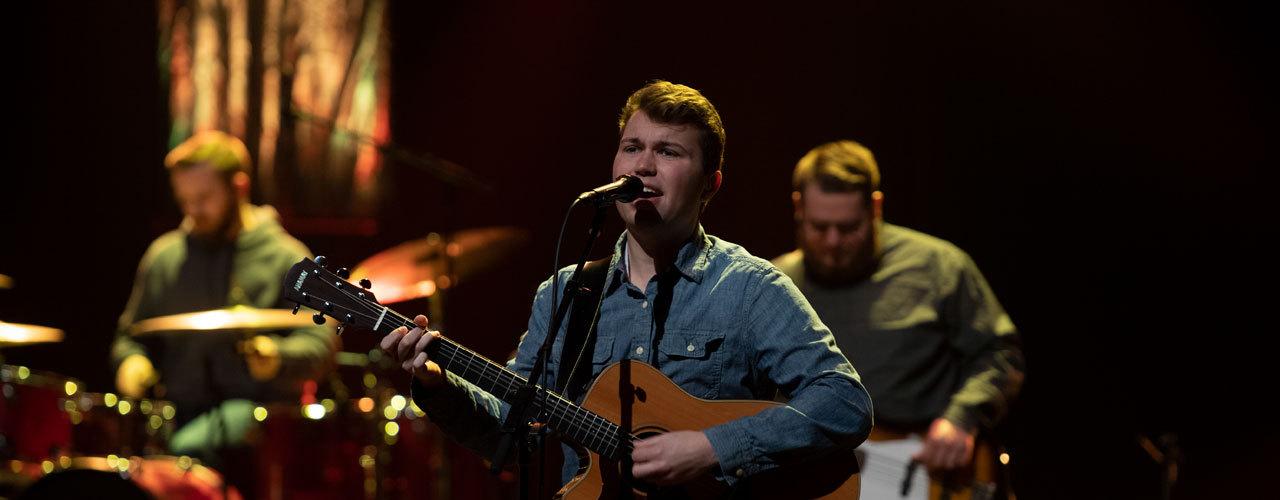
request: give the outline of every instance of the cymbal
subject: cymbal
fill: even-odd
[[[147,319],[135,323],[128,328],[131,336],[142,336],[167,332],[194,331],[207,332],[237,330],[272,330],[310,326],[314,324],[310,315],[295,315],[289,309],[260,309],[244,306],[235,306],[229,308],[171,315]]]
[[[368,278],[372,283],[371,289],[381,303],[387,304],[431,296],[439,289],[446,289],[485,271],[492,269],[522,246],[529,237],[528,231],[512,227],[490,227],[458,231],[446,237],[436,233],[392,247],[373,256],[358,264],[351,273],[352,278]]]
[[[0,289],[5,289],[12,288],[13,282],[12,278],[4,274],[0,274]]]
[[[38,343],[59,342],[65,337],[63,331],[55,328],[4,322],[0,320],[0,347],[5,347]]]

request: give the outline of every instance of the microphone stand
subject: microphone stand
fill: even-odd
[[[1161,434],[1155,442],[1143,434],[1138,436],[1139,444],[1162,469],[1161,480],[1161,493],[1159,498],[1166,500],[1170,499],[1178,478],[1178,469],[1183,457],[1178,442],[1178,435],[1172,432]]]
[[[519,437],[522,446],[518,453],[520,500],[528,500],[530,481],[528,475],[530,455],[535,447],[541,447],[541,436],[545,431],[545,426],[540,426],[536,432],[531,432],[532,421],[538,418],[537,413],[531,412],[534,395],[545,396],[545,388],[543,392],[537,391],[537,381],[544,376],[547,360],[562,323],[568,312],[574,299],[589,292],[581,288],[580,276],[590,252],[602,229],[606,208],[612,201],[605,202],[597,201],[587,239],[571,276],[564,286],[564,300],[559,303],[533,363],[525,386],[519,389],[511,399],[510,408],[501,429],[501,436],[491,464],[491,471],[497,473],[505,462],[514,441]],[[579,204],[580,198],[570,205],[570,212]],[[561,362],[560,369],[566,369]],[[552,278],[559,273],[558,268]],[[537,411],[543,410],[540,404]]]

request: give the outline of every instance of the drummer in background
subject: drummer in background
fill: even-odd
[[[215,450],[234,452],[243,448],[246,433],[254,422],[252,414],[256,402],[297,400],[303,379],[319,377],[337,343],[331,329],[321,326],[298,329],[286,335],[257,335],[245,342],[235,335],[191,332],[171,335],[143,345],[125,332],[135,322],[153,317],[243,305],[258,308],[283,308],[281,281],[292,264],[311,254],[303,244],[286,233],[277,221],[278,213],[269,206],[250,205],[249,155],[241,140],[218,131],[198,133],[171,151],[165,159],[175,199],[185,217],[178,228],[155,239],[141,259],[131,296],[119,322],[119,329],[111,352],[119,392],[128,397],[141,397],[154,386],[154,396],[174,402],[178,429],[170,440],[170,453],[195,456],[218,466]]]

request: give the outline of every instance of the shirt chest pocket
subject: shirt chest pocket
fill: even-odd
[[[686,391],[696,397],[714,399],[718,394],[725,362],[723,348],[725,335],[723,331],[689,330],[672,330],[666,332],[659,343],[658,349],[659,353],[658,359],[659,367],[663,372]]]

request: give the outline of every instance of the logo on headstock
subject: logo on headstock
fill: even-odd
[[[306,278],[309,271],[303,270],[298,278],[295,283],[294,287],[295,291],[299,291],[301,287],[303,282]]]

